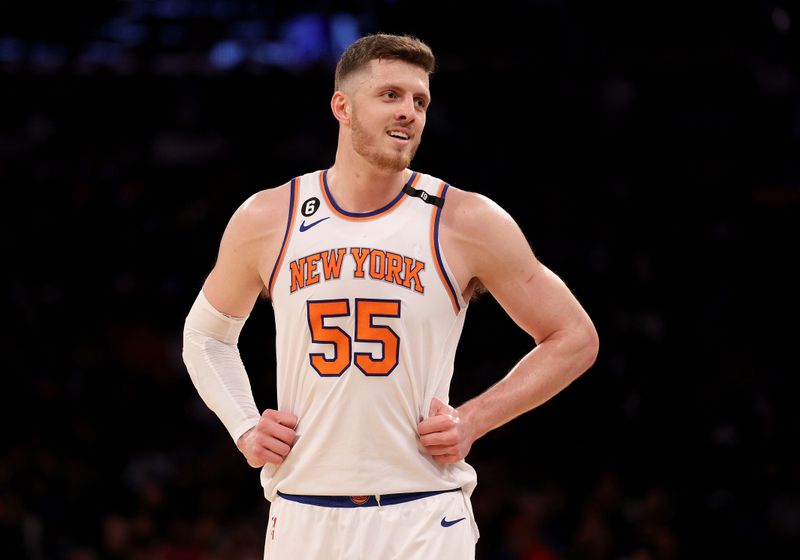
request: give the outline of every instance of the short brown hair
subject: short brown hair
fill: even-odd
[[[340,57],[336,67],[334,89],[340,90],[343,82],[347,77],[364,67],[372,60],[379,59],[400,60],[418,66],[423,69],[429,74],[433,72],[435,65],[435,58],[430,47],[418,38],[408,35],[398,35],[379,33],[362,37],[351,44]]]

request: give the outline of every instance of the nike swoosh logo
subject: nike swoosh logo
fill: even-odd
[[[465,520],[465,517],[460,518],[452,521],[448,521],[444,516],[441,521],[441,526],[444,527],[449,527],[461,521]]]
[[[329,217],[326,217],[311,223],[307,225],[306,226],[305,221],[302,222],[299,228],[299,232],[304,232],[318,224],[323,221],[327,220],[331,216],[327,216]]]

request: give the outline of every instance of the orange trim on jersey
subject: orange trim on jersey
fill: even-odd
[[[431,250],[438,274],[443,285],[451,300],[455,313],[458,314],[461,308],[453,288],[445,273],[440,257],[439,247],[437,245],[437,221],[442,212],[443,208],[434,207],[431,220],[430,235]],[[446,186],[446,182],[442,182],[438,191],[437,196],[442,197],[444,191]]]
[[[408,197],[402,191],[390,202],[385,206],[377,211],[364,213],[355,213],[347,212],[341,209],[332,198],[327,187],[327,169],[319,174],[320,189],[326,203],[332,212],[337,216],[344,219],[352,221],[363,221],[375,219],[385,215],[397,208]],[[413,172],[409,186],[413,187],[418,181],[420,177],[419,173]]]
[[[297,208],[299,191],[299,178],[291,179],[290,188],[290,196],[289,213],[286,230],[279,254],[274,267],[269,281],[268,292],[269,297],[272,298],[274,283],[278,274],[279,267],[285,254],[291,236]]]

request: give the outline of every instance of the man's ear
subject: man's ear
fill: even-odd
[[[331,100],[331,107],[334,117],[342,124],[349,125],[351,116],[351,105],[347,95],[341,91],[335,91]]]

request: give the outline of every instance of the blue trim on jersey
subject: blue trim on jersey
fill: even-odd
[[[455,489],[435,491],[406,493],[388,494],[377,496],[374,495],[366,496],[367,500],[362,503],[355,502],[351,496],[326,496],[286,494],[278,491],[277,495],[287,500],[305,504],[323,507],[353,508],[381,506],[399,504],[445,493],[460,491],[461,487]]]
[[[295,194],[298,179],[294,177],[291,181],[290,192],[290,197],[287,224],[277,261],[274,266],[269,280],[268,287],[273,287],[273,279],[283,256],[283,252],[286,247],[286,242],[288,238],[293,221]],[[271,292],[268,297],[272,298]]]
[[[447,287],[450,291],[458,308],[459,312],[461,311],[458,295],[453,286],[444,264],[441,254],[439,240],[439,224],[443,207],[436,207],[436,213],[434,229],[434,238],[435,254],[441,271],[446,281]],[[445,183],[444,187],[440,196],[444,200],[446,197],[446,193],[449,187],[449,184]]]
[[[323,173],[323,184],[329,201],[334,207],[336,211],[346,216],[356,218],[365,218],[377,215],[388,211],[400,201],[405,194],[402,189],[400,192],[392,201],[382,208],[374,211],[363,213],[348,212],[343,209],[337,204],[328,187],[327,176],[328,170],[326,169]],[[411,176],[404,187],[412,185],[418,172],[412,172]]]

